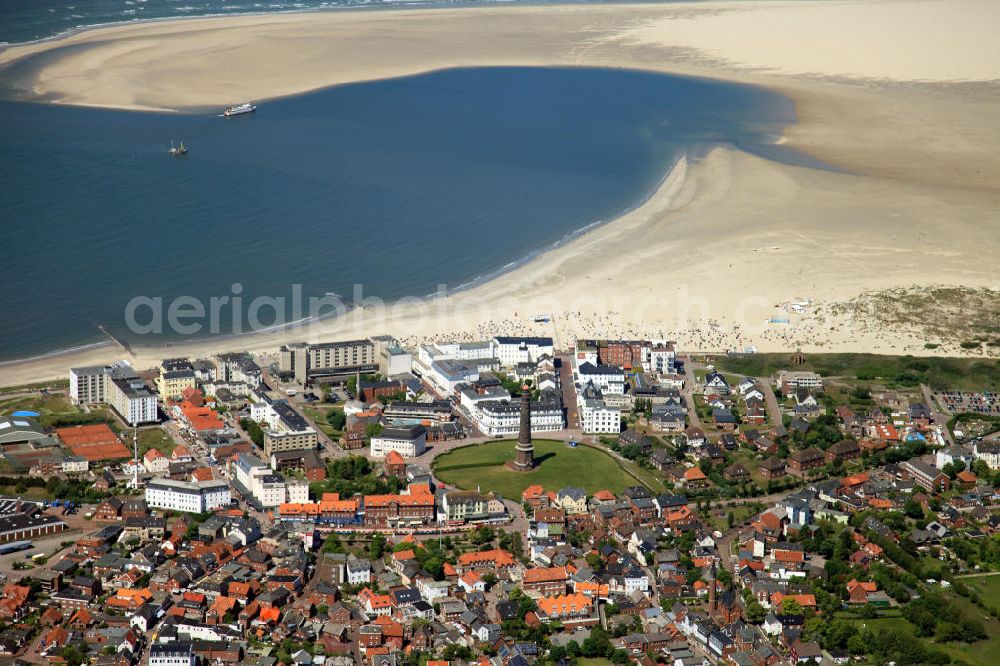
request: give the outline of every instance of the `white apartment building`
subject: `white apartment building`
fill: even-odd
[[[783,370],[778,372],[775,386],[787,395],[793,393],[800,388],[804,388],[814,392],[822,391],[823,387],[823,381],[821,376],[817,373],[805,371],[789,371]]]
[[[273,401],[262,392],[253,391],[250,409],[251,420],[266,424],[265,432],[264,453],[269,459],[274,452],[315,449],[318,443],[318,435],[305,419],[290,407],[286,401],[282,400]]]
[[[477,401],[469,413],[478,430],[489,436],[512,435],[519,432],[520,422],[520,405],[516,402],[493,400]],[[531,432],[549,432],[564,429],[563,410],[559,403],[531,402]]]
[[[87,472],[89,468],[89,461],[85,458],[81,456],[67,456],[62,462],[61,467],[61,471],[68,474],[81,473]]]
[[[579,386],[585,386],[591,384],[603,394],[618,395],[625,395],[625,373],[622,368],[611,365],[596,365],[588,361],[581,364],[577,367],[575,380]]]
[[[232,500],[229,486],[227,482],[220,480],[200,482],[189,482],[166,479],[155,479],[146,484],[145,497],[148,507],[195,513],[202,513],[216,508],[229,506]]]
[[[383,458],[391,451],[395,451],[405,458],[412,458],[423,454],[426,449],[426,430],[421,424],[408,427],[386,428],[378,435],[371,438],[371,457],[376,458]]]
[[[1000,468],[1000,443],[996,443],[980,441],[974,444],[974,454],[976,458],[984,461],[991,470],[995,470]]]
[[[174,642],[165,643],[155,643],[150,646],[148,661],[148,666],[195,666],[196,660],[196,656],[193,650],[193,644],[186,642]]]
[[[646,575],[639,569],[633,569],[626,572],[623,576],[623,586],[626,594],[630,595],[634,592],[639,591],[645,593],[649,591],[649,581]]]
[[[271,473],[272,469],[260,459],[251,454],[243,453],[239,453],[232,464],[232,468],[235,480],[241,485],[250,490],[255,477],[264,476]]]
[[[307,484],[295,481],[288,482],[281,476],[273,473],[270,467],[254,455],[241,453],[232,464],[232,468],[235,480],[242,488],[246,489],[260,505],[266,508],[272,508],[287,502],[304,503],[309,501]]]
[[[374,354],[378,372],[386,377],[408,373],[412,370],[413,356],[404,349],[394,337],[389,335],[378,335],[370,338],[374,348]]]
[[[112,366],[90,366],[86,367],[71,368],[69,372],[69,388],[71,401],[75,404],[97,404],[106,402],[105,393],[105,377],[109,372]]]
[[[95,366],[70,368],[70,397],[74,404],[109,404],[130,426],[158,421],[157,399],[126,361],[120,361],[108,366]]]
[[[279,475],[271,474],[267,474],[259,477],[254,477],[254,496],[260,504],[266,508],[272,508],[285,503],[287,496],[287,490],[284,478]]]
[[[427,577],[420,577],[417,581],[417,588],[421,595],[421,597],[429,603],[433,603],[438,600],[447,598],[450,594],[451,583],[447,580],[437,581]]]
[[[367,583],[371,582],[371,565],[368,559],[359,559],[350,554],[346,562],[345,571],[348,584],[355,585]]]
[[[286,489],[286,501],[290,503],[309,503],[309,487],[307,482],[298,480],[292,480],[285,483]]]
[[[270,429],[275,430],[279,429],[280,418],[277,411],[272,406],[273,401],[267,395],[260,391],[251,392],[250,417],[253,421],[260,423],[266,423]]]
[[[537,362],[543,355],[554,356],[553,338],[543,337],[512,337],[498,336],[490,340],[465,343],[440,343],[418,347],[417,366],[423,369],[430,368],[434,362],[444,360],[467,361],[487,361],[491,359],[497,359],[501,367],[512,367],[521,362]]]
[[[425,377],[437,390],[446,395],[452,394],[458,385],[478,381],[480,374],[480,367],[477,361],[462,361],[450,359],[433,360],[428,370]]]
[[[375,343],[368,339],[313,344],[295,343],[280,347],[280,372],[293,374],[296,380],[303,383],[314,377],[342,374],[351,374],[355,372],[375,372],[378,368]]]
[[[674,344],[669,342],[654,343],[647,347],[643,346],[643,357],[642,362],[644,371],[662,374],[675,372],[676,366],[676,350]]]
[[[423,368],[429,368],[434,361],[441,360],[456,360],[463,361],[486,360],[495,358],[492,340],[466,343],[441,343],[430,345],[423,345],[418,348],[418,355],[417,362]]]
[[[621,430],[621,411],[616,407],[609,406],[603,398],[601,391],[589,382],[577,395],[577,402],[581,429],[587,434],[618,434]]]
[[[257,389],[262,383],[262,371],[258,364],[246,352],[241,353],[221,354],[216,357],[217,377],[219,381],[227,383],[244,383]]]
[[[144,382],[138,378],[123,378],[121,379],[110,379],[107,391],[108,403],[130,426],[158,421],[157,396],[149,391]]]
[[[554,356],[554,347],[552,337],[518,337],[498,336],[493,338],[492,342],[494,346],[495,356],[503,367],[511,367],[521,362],[537,362],[542,355]]]
[[[459,404],[462,410],[469,414],[473,413],[479,403],[487,401],[503,401],[510,402],[512,398],[511,394],[505,389],[500,386],[491,386],[478,390],[466,386],[459,389]]]

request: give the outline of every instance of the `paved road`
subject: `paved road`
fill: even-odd
[[[573,358],[571,354],[561,354],[557,356],[560,362],[559,373],[559,378],[561,385],[562,400],[565,409],[568,429],[574,430],[579,428],[579,416],[577,410],[576,390],[573,379]]]
[[[694,364],[689,358],[684,360],[685,376],[685,384],[681,394],[686,403],[688,411],[688,419],[689,425],[704,430],[701,422],[696,410],[696,405],[693,397],[693,393],[696,387],[696,378],[694,374]]]
[[[937,403],[934,400],[929,387],[922,383],[920,387],[926,405],[931,411],[935,424],[939,426],[943,436],[948,445],[954,445],[954,440],[951,433],[946,426],[949,417],[938,409]]]
[[[786,431],[783,424],[781,408],[768,380],[761,378],[753,378],[757,385],[764,395],[765,405],[769,421],[775,426],[779,437],[785,434]]]

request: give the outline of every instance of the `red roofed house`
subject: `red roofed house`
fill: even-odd
[[[180,444],[173,449],[170,457],[173,462],[192,462],[193,457],[189,450],[184,445]]]
[[[534,484],[527,487],[522,493],[522,500],[535,509],[548,507],[550,502],[549,496],[541,485]]]
[[[794,600],[804,609],[815,609],[817,604],[814,594],[785,594],[781,592],[775,592],[771,598],[772,605],[776,607],[781,607],[786,600]]]
[[[217,413],[208,407],[195,405],[190,402],[186,401],[180,404],[179,408],[184,418],[188,423],[192,429],[200,433],[208,433],[222,430],[225,426],[224,422]]]
[[[9,584],[4,587],[2,598],[0,596],[0,620],[11,622],[21,619],[28,611],[28,600],[31,593],[30,587],[13,584]]]
[[[846,584],[849,597],[848,603],[855,604],[868,604],[868,595],[877,591],[877,583],[873,582],[863,582],[853,579]]]
[[[708,480],[705,474],[697,467],[693,467],[687,469],[684,473],[684,486],[689,489],[708,487]]]
[[[456,568],[459,573],[471,570],[492,570],[495,572],[502,569],[508,569],[514,566],[516,562],[512,554],[502,549],[496,549],[492,550],[466,553],[459,555]]]
[[[486,586],[483,576],[479,571],[467,571],[459,577],[458,581],[461,588],[467,593],[478,591],[485,592]]]
[[[771,511],[766,511],[758,516],[756,520],[752,522],[752,526],[764,536],[767,543],[774,543],[781,536],[783,529],[783,520]]]
[[[215,478],[213,470],[209,467],[200,467],[193,470],[191,476],[191,480],[195,482],[209,481]]]
[[[383,463],[384,465],[386,476],[402,478],[406,477],[406,463],[404,458],[395,450],[391,450],[386,456]]]
[[[567,620],[586,618],[590,618],[593,607],[593,599],[583,594],[575,593],[574,594],[560,595],[540,598],[537,602],[538,610],[537,615],[545,624],[555,620],[560,620],[565,624]]]
[[[181,396],[183,400],[188,402],[197,407],[201,407],[205,405],[205,399],[203,393],[198,389],[194,387],[187,387],[182,391]]]
[[[161,474],[168,471],[170,463],[170,459],[165,456],[157,449],[152,448],[147,451],[143,457],[143,467],[149,472],[153,474]]]
[[[958,483],[962,485],[969,486],[976,484],[978,479],[976,475],[972,472],[968,470],[963,470],[956,475],[956,479]]]
[[[522,588],[526,591],[533,591],[545,596],[565,593],[568,579],[566,567],[550,567],[548,568],[536,568],[525,570],[522,579]]]
[[[366,613],[370,615],[390,615],[393,609],[391,596],[374,593],[371,589],[366,587],[357,596],[359,601],[361,602]]]

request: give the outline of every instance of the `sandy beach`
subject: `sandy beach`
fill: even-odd
[[[658,5],[579,5],[385,11],[348,11],[200,19],[117,26],[86,31],[62,40],[10,48],[0,54],[0,65],[45,52],[49,56],[39,67],[25,67],[17,86],[57,103],[141,109],[183,110],[288,95],[346,82],[398,76],[456,66],[549,65],[635,68],[737,81],[775,89],[795,100],[798,119],[780,141],[836,168],[827,170],[780,164],[730,147],[718,147],[702,159],[681,161],[644,205],[500,277],[435,302],[366,309],[301,330],[124,352],[111,346],[0,366],[0,386],[64,376],[68,367],[128,358],[143,369],[166,355],[203,356],[226,349],[271,352],[283,342],[390,333],[408,343],[450,337],[473,339],[500,333],[549,334],[564,346],[578,336],[645,336],[677,339],[683,349],[870,351],[889,353],[961,353],[954,339],[930,352],[919,328],[849,320],[831,307],[871,290],[942,285],[1000,288],[1000,46],[990,29],[1000,23],[1000,4],[974,1],[723,2]],[[774,307],[795,300],[812,301],[801,314]],[[550,325],[530,322],[538,312],[554,315]]]

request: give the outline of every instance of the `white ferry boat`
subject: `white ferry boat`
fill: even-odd
[[[229,107],[224,111],[223,115],[226,117],[241,115],[255,112],[257,108],[253,103],[248,102],[243,104]]]

